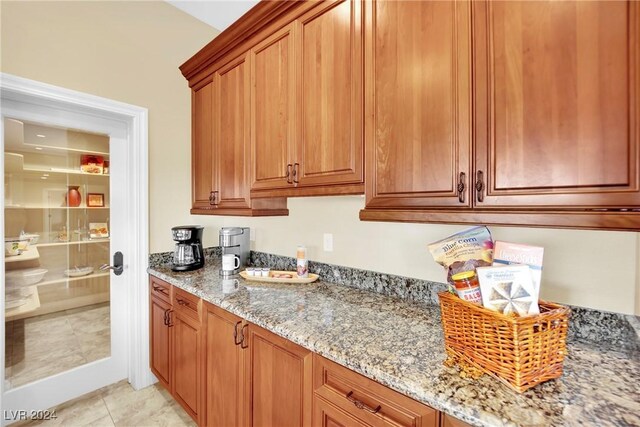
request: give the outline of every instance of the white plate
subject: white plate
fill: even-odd
[[[93,273],[94,269],[93,267],[77,267],[75,268],[69,269],[64,271],[64,274],[69,277],[80,277],[88,275],[92,273]]]
[[[10,287],[17,287],[34,285],[42,280],[48,271],[47,269],[39,268],[28,268],[30,269],[14,270],[6,273],[5,277],[6,279],[6,284]]]

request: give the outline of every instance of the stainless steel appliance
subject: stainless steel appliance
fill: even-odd
[[[174,252],[172,267],[172,271],[189,271],[198,269],[204,267],[204,257],[202,244],[203,226],[189,225],[187,226],[177,226],[172,228],[173,240],[177,242]]]
[[[247,227],[222,227],[219,232],[219,244],[222,250],[222,255],[229,254],[234,254],[240,258],[240,264],[239,268],[229,272],[221,270],[221,275],[227,275],[236,274],[249,263],[250,249],[250,229]]]

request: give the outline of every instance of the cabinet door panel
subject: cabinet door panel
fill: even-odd
[[[367,122],[367,178],[366,183],[367,207],[417,207],[440,206],[467,207],[471,205],[468,195],[471,145],[470,132],[470,4],[466,2],[381,1],[372,3],[366,22],[365,41],[367,62],[365,67]],[[461,178],[465,187],[461,199],[457,187]]]
[[[171,391],[171,381],[170,374],[171,356],[170,329],[165,323],[165,315],[171,308],[170,304],[157,298],[151,297],[150,321],[151,329],[150,333],[151,337],[151,343],[150,347],[151,357],[151,370],[165,388]]]
[[[249,67],[243,55],[227,65],[217,73],[217,84],[219,88],[219,98],[217,108],[217,138],[218,168],[219,208],[247,208],[251,207],[249,195],[250,145],[250,102]]]
[[[318,396],[314,396],[313,407],[313,426],[318,427],[364,427],[368,425],[364,423],[337,408]]]
[[[242,406],[244,377],[243,372],[243,353],[239,345],[234,344],[234,332],[236,325],[241,319],[217,307],[206,304],[206,382],[207,386],[206,407],[206,425],[213,426],[244,426],[242,419]],[[238,325],[238,331],[242,328]]]
[[[188,317],[174,312],[173,319],[174,336],[173,349],[174,377],[174,395],[188,413],[197,421],[201,413],[201,404],[202,368],[201,357],[202,353],[201,340],[201,333],[199,323]]]
[[[215,175],[213,166],[214,162],[213,119],[214,115],[213,110],[213,81],[197,89],[192,90],[192,193],[193,208],[206,209],[212,208],[210,201],[211,192],[216,189]]]
[[[295,126],[295,64],[294,43],[292,33],[293,26],[289,25],[271,36],[251,50],[252,84],[252,134],[253,176],[252,189],[262,189],[285,188],[292,185],[286,181],[287,165],[292,163]]]
[[[640,201],[638,170],[638,66],[640,33],[638,29],[639,8],[636,2],[589,2],[476,2],[477,77],[478,87],[477,167],[486,177],[481,206],[509,206],[608,207],[638,205]]]
[[[302,125],[296,159],[300,164],[298,170],[299,186],[350,183],[361,183],[363,179],[363,145],[362,132],[363,126],[362,85],[362,25],[361,2],[357,1],[328,2],[299,19],[301,63],[299,77],[301,106],[299,120]]]
[[[310,426],[312,404],[311,400],[312,392],[311,376],[312,352],[300,347],[291,342],[254,325],[249,325],[247,368],[249,380],[249,398],[250,406],[249,413],[249,426]]]

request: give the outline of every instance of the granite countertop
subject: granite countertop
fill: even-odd
[[[205,268],[194,272],[175,273],[166,265],[150,267],[149,273],[319,354],[434,408],[474,425],[483,426],[517,425],[522,426],[581,425],[614,426],[640,426],[640,352],[636,349],[623,349],[594,342],[570,342],[564,364],[564,374],[560,379],[547,382],[521,394],[516,393],[495,379],[485,376],[477,380],[461,378],[456,369],[444,367],[445,354],[439,307],[433,304],[405,301],[387,296],[320,281],[307,285],[266,284],[245,281],[238,276],[238,282],[229,281],[225,284],[219,274],[219,260],[209,259]]]

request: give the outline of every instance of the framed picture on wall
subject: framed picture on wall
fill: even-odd
[[[102,193],[87,193],[87,207],[104,207],[104,194]]]

